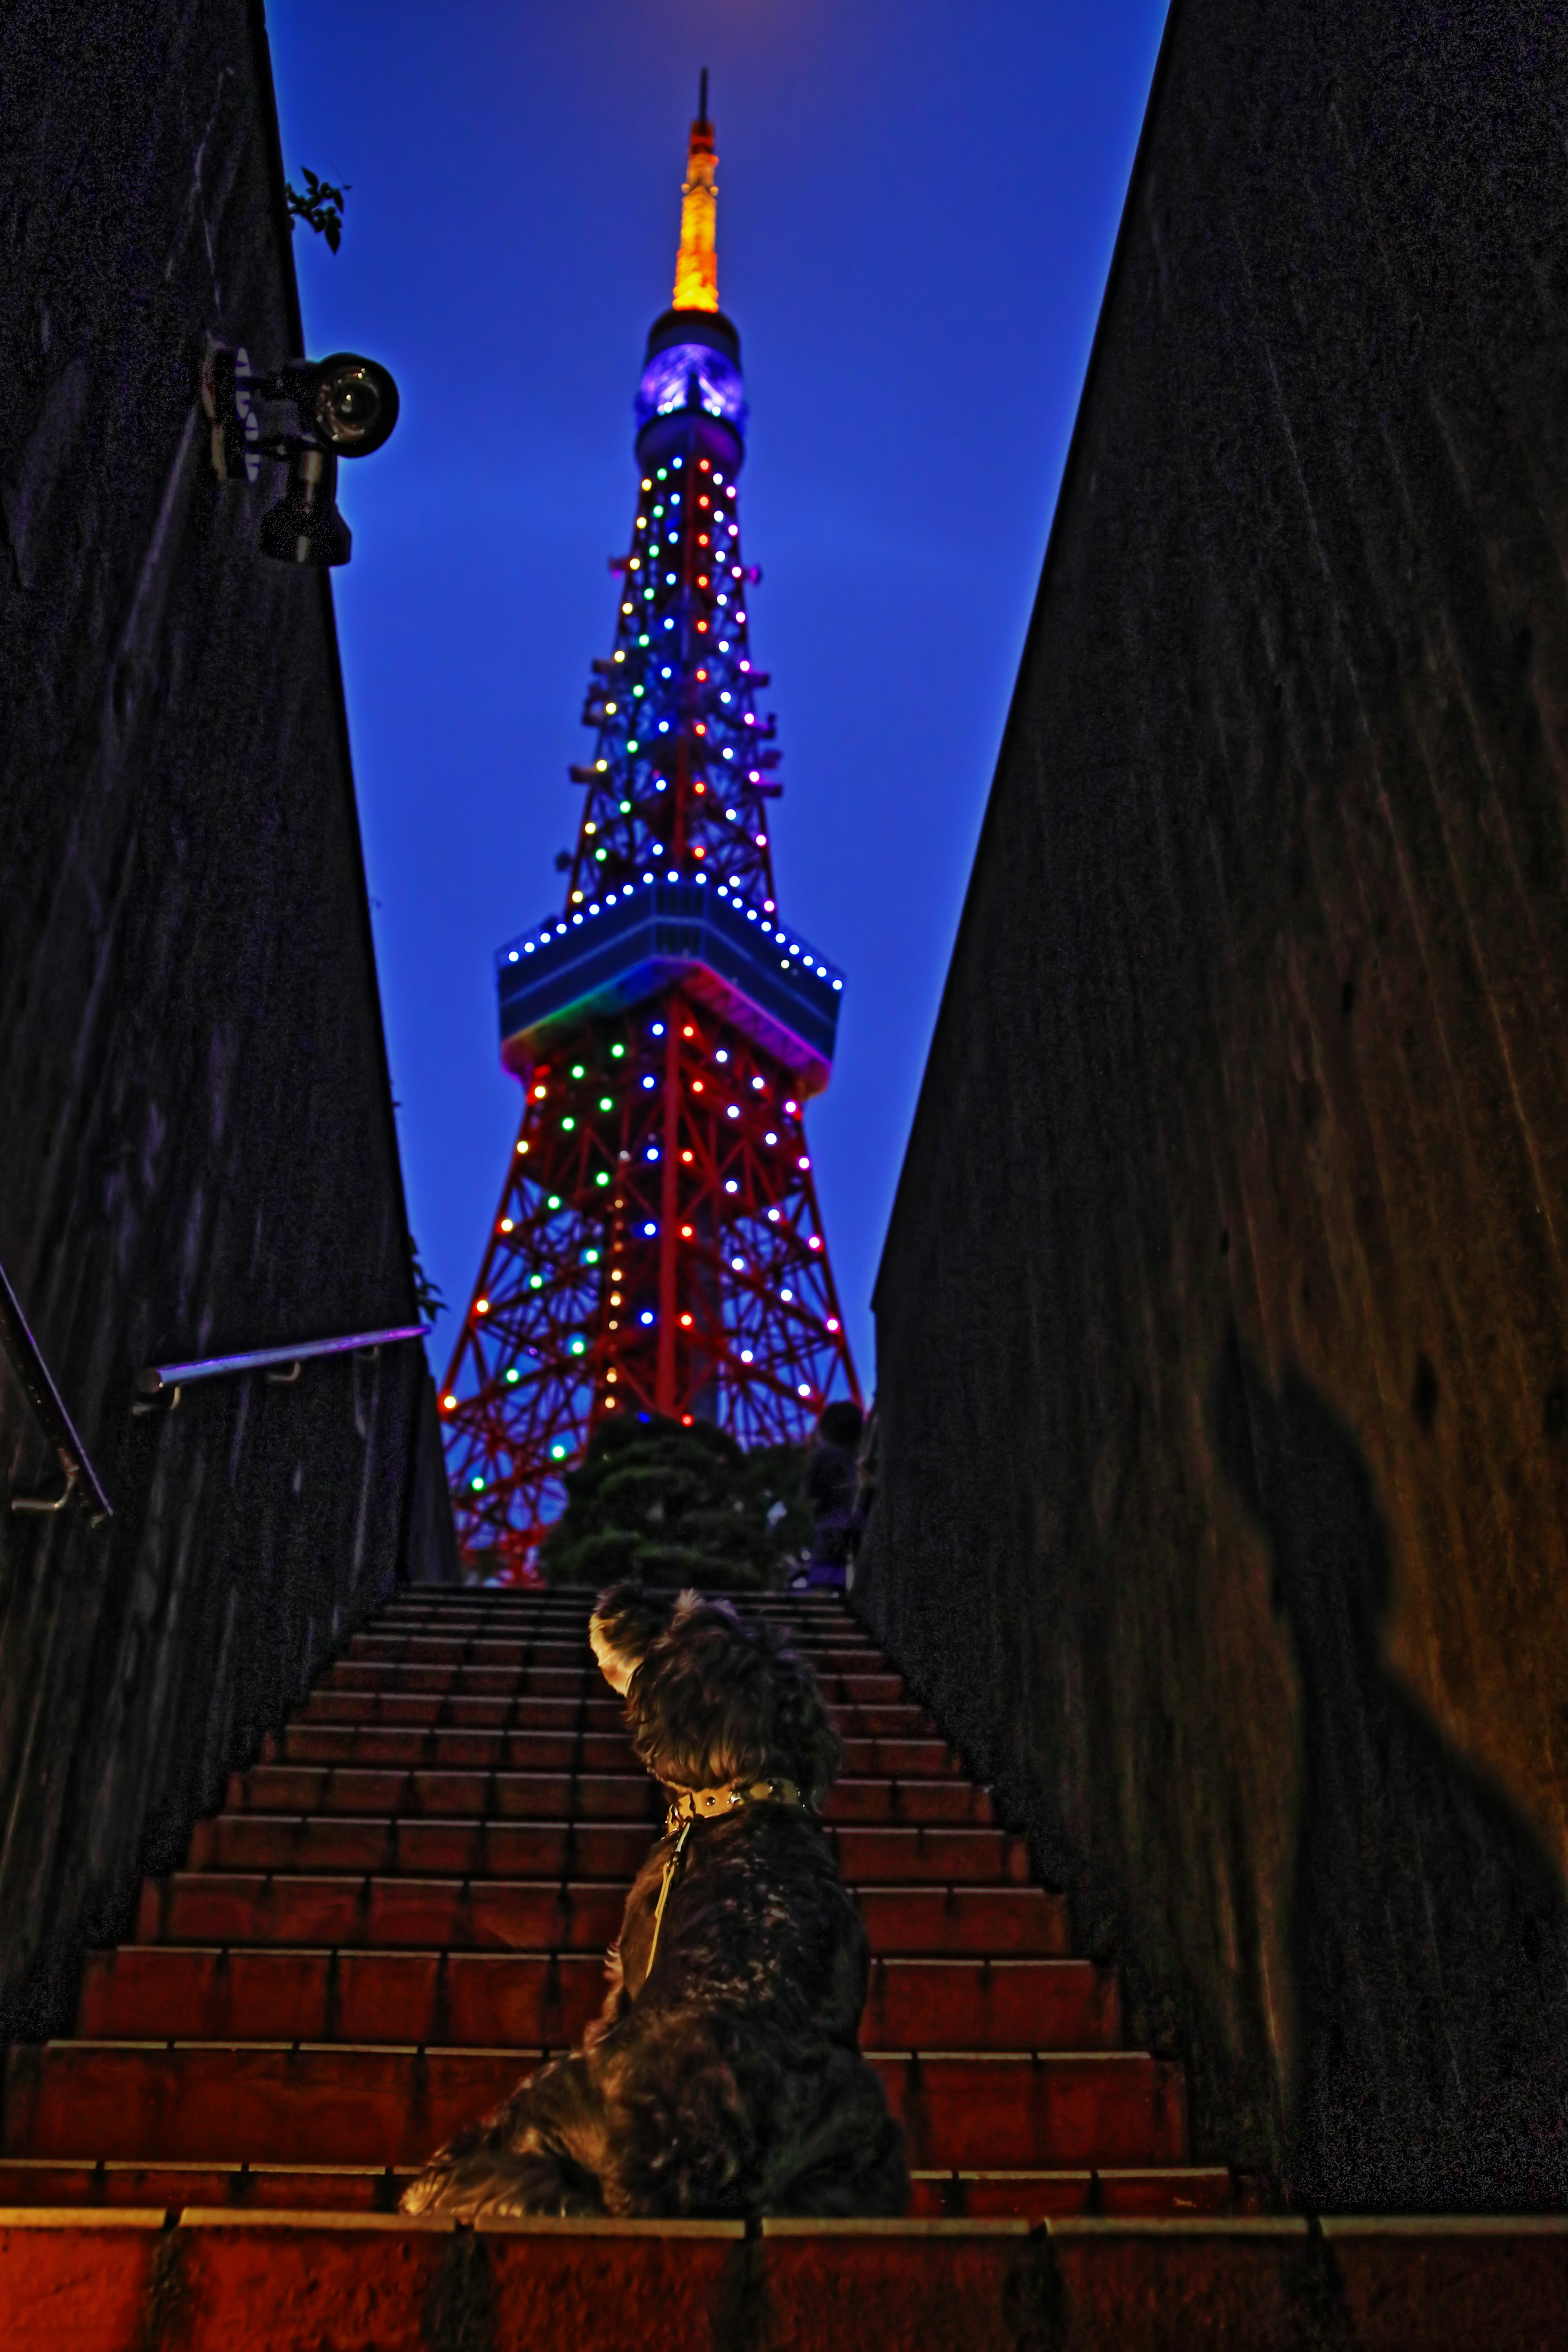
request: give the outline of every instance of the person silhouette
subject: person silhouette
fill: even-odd
[[[1286,1370],[1276,1392],[1231,1335],[1212,1415],[1221,1465],[1271,1546],[1276,1604],[1289,1628],[1300,1694],[1302,1774],[1292,1934],[1299,2026],[1297,2076],[1289,2119],[1291,2199],[1308,2210],[1498,2210],[1561,2208],[1568,2198],[1568,1893],[1542,1843],[1499,1790],[1458,1753],[1384,1661],[1379,1629],[1392,1594],[1393,1562],[1370,1472],[1352,1435],[1299,1370]]]
[[[858,1454],[865,1421],[860,1406],[851,1400],[837,1400],[825,1406],[808,1452],[805,1478],[805,1495],[815,1519],[810,1558],[799,1584],[844,1591],[856,1533]]]

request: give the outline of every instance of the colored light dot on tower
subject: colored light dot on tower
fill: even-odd
[[[562,1507],[563,1465],[583,1456],[596,1413],[659,1412],[687,1425],[710,1412],[746,1446],[804,1438],[823,1397],[858,1391],[818,1224],[803,1133],[764,1128],[770,1101],[792,1122],[831,1071],[840,979],[775,918],[768,820],[747,647],[734,484],[746,454],[740,339],[718,305],[711,125],[701,123],[703,223],[684,204],[675,304],[650,333],[637,399],[638,497],[609,662],[596,661],[585,716],[596,737],[584,771],[579,860],[563,907],[500,959],[503,1061],[528,1080],[531,1131],[516,1142],[520,1167],[498,1227],[508,1244],[465,1322],[441,1395],[460,1543],[487,1574],[525,1576],[542,1529]],[[594,1091],[544,1118],[550,1064]],[[605,1062],[625,1072],[625,1097],[606,1089]],[[766,1248],[750,1251],[751,1220],[766,1218]],[[727,1336],[742,1301],[747,1345]]]

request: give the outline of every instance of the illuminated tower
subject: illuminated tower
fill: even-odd
[[[499,952],[501,1059],[524,1085],[524,1114],[477,1284],[440,1394],[460,1538],[470,1562],[507,1575],[526,1575],[539,1535],[563,1502],[562,1476],[603,1416],[641,1412],[713,1419],[746,1445],[804,1437],[829,1397],[859,1394],[818,1219],[803,1110],[830,1075],[842,979],[777,908],[768,811],[779,793],[774,719],[757,707],[769,678],[752,661],[737,499],[747,425],[736,331],[717,307],[715,148],[704,79],[689,144],[674,302],[651,329],[636,406],[639,489],[630,553],[612,562],[622,585],[613,652],[595,664],[584,719],[596,735],[594,759],[571,773],[586,790],[563,907]]]

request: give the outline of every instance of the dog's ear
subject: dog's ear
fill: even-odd
[[[653,1592],[636,1581],[624,1580],[601,1592],[591,1617],[591,1625],[608,1648],[633,1666],[640,1664],[651,1645],[668,1627],[676,1605],[676,1597],[668,1591]]]
[[[773,1738],[782,1754],[788,1758],[790,1771],[808,1806],[818,1807],[843,1767],[844,1748],[828,1713],[815,1673],[777,1628],[758,1628],[761,1643],[770,1658]]]
[[[738,1626],[741,1621],[733,1603],[726,1598],[686,1587],[677,1594],[670,1611],[667,1630],[672,1634],[677,1633],[695,1617],[706,1622],[722,1620],[732,1628]]]

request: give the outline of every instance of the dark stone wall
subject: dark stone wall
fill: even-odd
[[[1567,2202],[1568,1468],[1568,31],[1545,0],[1175,0],[877,1294],[884,1481],[863,1556],[862,1604],[1074,1896],[1084,1937],[1126,1968],[1134,2032],[1188,2062],[1198,2151],[1255,2169],[1304,2204],[1383,2208]]]
[[[255,1379],[187,1390],[175,1412],[132,1417],[132,1378],[142,1364],[417,1321],[328,582],[261,557],[257,525],[281,481],[222,491],[212,477],[195,387],[205,336],[247,344],[259,364],[298,352],[300,336],[261,8],[240,0],[100,5],[82,0],[20,0],[7,11],[0,91],[0,1254],[113,1502],[111,1528],[13,1517],[6,1493],[47,1485],[53,1465],[14,1381],[0,1381],[0,2029],[38,2031],[61,2021],[80,1942],[121,1927],[139,1869],[170,1864],[200,1811],[393,1577],[436,1566],[451,1521],[429,1458],[435,1406],[417,1349],[335,1360],[283,1387]]]

